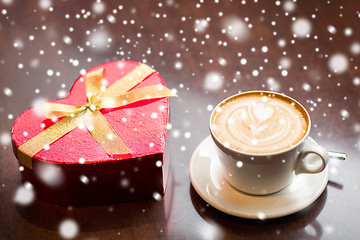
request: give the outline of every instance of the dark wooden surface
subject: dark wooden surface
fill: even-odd
[[[360,56],[356,46],[360,47],[360,2],[355,0],[283,1],[248,0],[190,1],[171,0],[165,1],[106,1],[100,6],[93,8],[95,1],[36,1],[2,0],[0,4],[0,179],[0,239],[61,239],[58,229],[63,219],[73,219],[79,227],[78,239],[357,239],[359,234],[360,194],[360,94],[359,77]],[[153,199],[109,206],[81,208],[59,207],[36,201],[31,206],[23,207],[14,204],[13,198],[16,190],[21,184],[18,163],[12,152],[9,136],[10,129],[16,117],[37,101],[54,99],[64,96],[82,70],[104,62],[118,59],[127,59],[141,61],[153,66],[159,71],[169,87],[177,90],[179,98],[171,100],[171,129],[169,138],[171,149],[171,177],[165,197],[160,202]],[[345,162],[331,161],[329,182],[323,194],[312,205],[297,213],[280,219],[257,221],[238,218],[227,215],[211,207],[198,196],[192,187],[188,175],[188,166],[191,155],[197,145],[209,134],[207,124],[211,108],[224,98],[238,92],[257,89],[276,90],[296,98],[309,110],[313,123],[311,136],[328,149],[348,153],[348,158]],[[294,37],[292,27],[295,20],[306,19],[311,27],[308,38]],[[241,28],[244,32],[237,41],[228,32]],[[209,85],[205,82],[210,73],[220,77]],[[340,56],[336,66],[340,73],[331,68],[334,57]],[[197,30],[196,20],[209,21]],[[241,59],[246,59],[246,64],[241,64]],[[261,51],[265,45],[269,51]],[[229,19],[233,28],[229,29]]]

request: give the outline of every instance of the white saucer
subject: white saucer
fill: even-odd
[[[191,158],[189,168],[189,172],[191,183],[198,194],[213,207],[228,214],[240,217],[252,219],[267,219],[280,217],[292,214],[305,208],[315,201],[319,197],[326,187],[328,180],[328,167],[320,173],[314,174],[300,174],[295,176],[291,184],[284,189],[274,194],[263,196],[255,196],[246,194],[235,189],[223,177],[220,163],[216,156],[215,145],[210,136],[200,143],[194,152]]]

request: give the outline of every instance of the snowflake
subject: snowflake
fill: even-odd
[[[204,89],[208,90],[209,91],[215,91],[220,90],[223,86],[224,82],[223,78],[221,74],[217,72],[210,72],[206,74],[204,84]]]
[[[308,37],[310,33],[312,30],[312,25],[310,21],[308,19],[304,18],[298,18],[292,25],[292,30],[294,35],[299,38],[303,38]]]
[[[338,53],[333,55],[329,58],[328,65],[328,66],[334,73],[339,74],[343,73],[344,72],[348,69],[349,64],[349,60],[348,59],[345,55],[341,53]]]
[[[78,225],[74,220],[70,219],[66,219],[62,221],[59,226],[59,233],[61,237],[67,239],[71,239],[76,237],[79,231],[79,227]]]

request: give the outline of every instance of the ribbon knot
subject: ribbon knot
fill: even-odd
[[[104,68],[97,69],[87,73],[85,79],[87,102],[81,106],[53,103],[44,103],[43,108],[45,118],[63,118],[54,124],[26,142],[18,148],[18,158],[21,163],[27,167],[32,168],[32,158],[35,154],[44,149],[49,149],[49,145],[57,140],[80,125],[85,126],[105,151],[110,155],[114,155],[127,154],[132,152],[123,142],[107,121],[99,110],[106,108],[115,108],[127,105],[137,101],[175,96],[169,89],[160,84],[134,89],[132,89],[150,75],[156,71],[145,64],[140,64],[139,66],[107,88],[106,72]]]
[[[101,110],[97,108],[99,107],[97,106],[96,105],[91,103],[92,102],[89,102],[87,103],[80,108],[79,110],[86,111],[86,109],[88,109],[93,112],[93,111],[97,110]]]

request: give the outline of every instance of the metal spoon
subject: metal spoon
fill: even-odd
[[[335,152],[329,151],[328,150],[329,157],[337,158],[339,160],[345,160],[347,157],[346,153]]]

